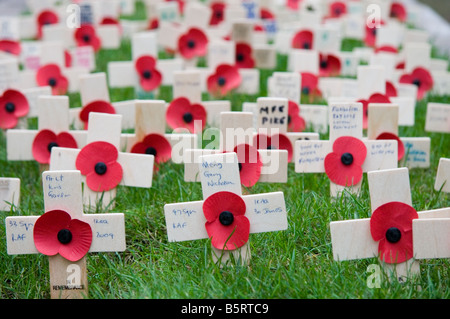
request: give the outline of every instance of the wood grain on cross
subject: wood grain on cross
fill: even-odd
[[[162,100],[137,100],[135,103],[135,110],[136,122],[134,134],[122,134],[121,143],[121,149],[125,149],[126,152],[130,152],[134,145],[144,140],[146,136],[153,134],[157,134],[164,137],[170,144],[172,148],[171,160],[176,163],[181,163],[185,149],[197,148],[198,138],[196,134],[184,133],[166,133],[166,123],[165,119],[166,109],[166,102]]]
[[[361,219],[334,221],[330,223],[331,240],[334,260],[339,261],[373,258],[379,257],[379,242],[373,239],[371,233],[371,218],[363,218]],[[367,172],[370,193],[371,207],[371,213],[381,206],[388,203],[397,202],[412,206],[412,200],[409,179],[409,170],[405,167],[399,168]],[[413,258],[400,263],[382,263],[386,270],[392,271],[396,272],[397,278],[403,280],[408,277],[419,273],[419,263]],[[448,208],[430,211],[418,212],[418,219],[413,220],[413,224],[418,220],[427,220],[435,218],[448,218]],[[425,242],[420,242],[420,244],[434,244],[433,238],[428,237]],[[413,237],[417,237],[425,240],[422,232],[415,234],[413,229]],[[417,252],[413,249],[414,257]],[[421,231],[426,232],[426,227]],[[438,237],[444,234],[439,233]],[[445,244],[448,250],[448,243]]]
[[[123,213],[93,214],[84,214],[83,208],[81,176],[79,171],[47,171],[42,174],[45,213],[56,210],[63,211],[69,214],[72,220],[78,220],[88,224],[92,231],[92,241],[89,247],[89,252],[117,252],[126,250],[124,217]],[[88,288],[86,262],[86,255],[82,256],[81,259],[73,260],[66,259],[58,253],[49,255],[51,298],[88,298]],[[34,242],[34,231],[36,223],[41,216],[8,216],[6,220],[6,229],[7,251],[8,255],[35,254],[40,253]],[[59,241],[62,246],[68,245],[71,241],[66,242]],[[77,234],[73,234],[72,241],[77,240]]]
[[[284,230],[287,228],[287,216],[283,193],[279,192],[251,195],[242,195],[240,178],[237,157],[236,153],[226,153],[201,156],[199,163],[203,196],[203,200],[182,203],[166,204],[164,210],[166,220],[168,240],[173,242],[205,239],[209,237],[205,227],[206,218],[203,213],[203,203],[212,195],[222,192],[230,192],[238,195],[245,201],[245,217],[250,221],[250,233],[255,233]],[[248,262],[250,257],[248,242],[237,250],[224,250],[212,247],[215,260],[219,258],[224,263],[233,254],[238,261]]]
[[[329,140],[308,141],[302,140],[296,142],[294,154],[295,160],[295,171],[298,173],[325,173],[325,166],[324,164],[326,156],[333,151],[333,144],[338,138],[350,136],[362,141],[367,149],[367,154],[361,167],[363,172],[397,167],[397,140],[373,140],[363,139],[362,116],[362,103],[336,103],[330,105],[329,112]],[[345,189],[358,194],[361,185],[362,179],[359,183],[346,186],[336,184],[330,181],[331,196],[336,196]]]
[[[427,168],[430,164],[430,149],[431,141],[430,137],[399,137],[399,120],[399,107],[397,104],[385,103],[371,103],[368,107],[368,111],[369,115],[368,120],[367,138],[371,140],[375,140],[379,138],[383,138],[384,135],[393,136],[400,140],[399,150],[398,154],[400,163],[405,166],[412,168],[418,167],[421,168]],[[401,153],[405,153],[402,157]]]
[[[116,162],[120,164],[123,173],[120,181],[118,185],[133,187],[150,188],[152,184],[154,156],[150,155],[125,153],[119,151],[121,136],[121,122],[122,116],[117,114],[110,114],[91,112],[89,115],[89,123],[86,145],[86,147],[96,142],[106,142],[118,150],[118,157]],[[75,149],[55,147],[52,151],[50,163],[50,170],[75,170],[77,158],[81,150]],[[111,204],[116,195],[116,187],[105,191],[99,191],[91,189],[86,183],[86,180],[83,174],[83,182],[86,186],[83,192],[84,204],[95,208],[101,198],[102,207],[106,207]]]
[[[75,140],[79,148],[83,147],[86,143],[87,134],[85,131],[73,130],[70,129],[69,98],[66,96],[53,96],[39,96],[37,100],[38,126],[38,130],[14,129],[8,130],[6,134],[7,148],[7,159],[10,161],[31,161],[36,160],[33,154],[33,144],[38,134],[44,130],[49,130],[58,135],[64,132],[69,133]],[[48,149],[50,153],[52,148],[49,144]],[[47,168],[48,163],[41,163]]]
[[[254,141],[254,114],[250,112],[221,112],[220,117],[219,145],[218,149],[186,149],[183,157],[183,161],[185,166],[184,180],[190,182],[197,182],[201,180],[199,173],[200,156],[204,155],[219,154],[225,152],[233,152],[236,146],[246,144],[253,145]],[[287,150],[261,149],[258,152],[261,158],[262,165],[261,170],[261,174],[258,182],[286,183],[287,179],[288,159],[288,154]]]

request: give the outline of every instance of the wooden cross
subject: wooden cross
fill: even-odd
[[[368,107],[369,115],[368,120],[367,139],[372,140],[387,138],[390,139],[396,138],[399,142],[398,160],[404,165],[410,168],[420,167],[421,168],[427,168],[430,164],[430,153],[431,137],[398,137],[398,128],[399,108],[397,104],[381,103],[371,103]]]
[[[42,170],[48,166],[50,158],[50,153],[58,138],[62,134],[69,134],[75,141],[79,148],[83,147],[86,143],[87,135],[85,131],[74,130],[70,130],[69,100],[68,96],[55,96],[50,95],[46,96],[40,96],[37,98],[38,120],[38,130],[15,129],[7,130],[6,134],[7,148],[7,159],[10,161],[38,161],[42,166]],[[56,135],[47,146],[48,154],[48,158],[36,157],[35,149],[37,140],[39,134],[47,134],[45,132]]]
[[[94,208],[98,206],[105,208],[112,204],[116,194],[116,186],[120,185],[134,187],[150,188],[152,184],[154,156],[150,155],[125,153],[119,152],[121,136],[121,122],[122,116],[117,114],[109,114],[92,112],[88,115],[90,124],[88,129],[86,145],[83,149],[73,149],[56,147],[52,149],[50,163],[50,170],[74,170],[78,167],[84,167],[87,172],[82,171],[84,184],[83,199],[84,204]],[[95,160],[94,154],[99,154],[103,154]],[[89,164],[89,158],[93,158],[94,162]],[[109,162],[106,163],[101,160],[107,161],[106,156]],[[90,177],[92,182],[88,182]],[[82,152],[85,154],[80,156]]]
[[[330,228],[333,254],[334,260],[339,261],[372,258],[379,256],[379,240],[375,241],[372,236],[370,231],[371,223],[371,218],[364,218],[362,219],[335,221],[330,223]],[[368,177],[372,214],[378,208],[388,203],[397,202],[412,206],[412,202],[409,179],[409,170],[405,167],[368,172]],[[419,273],[419,264],[413,257],[403,262],[399,263],[388,263],[381,260],[386,270],[392,271],[396,272],[396,277],[403,282],[406,278]],[[440,209],[432,211],[417,212],[418,220],[441,217],[448,218],[448,209]],[[388,239],[392,243],[399,242],[398,235],[396,240],[392,236]],[[413,236],[417,236],[423,238],[421,233],[417,235],[413,233]],[[404,232],[400,235],[406,237]],[[417,219],[413,219],[413,225]],[[448,241],[446,244],[448,250]],[[413,250],[414,255],[417,253]]]
[[[358,193],[362,182],[362,173],[374,170],[393,168],[397,167],[397,140],[375,140],[363,139],[362,118],[362,103],[335,103],[330,105],[329,110],[329,140],[308,141],[302,140],[296,142],[294,154],[295,160],[295,171],[298,173],[325,173],[329,176],[325,169],[325,159],[328,154],[338,154],[337,150],[333,152],[333,148],[335,141],[341,138],[353,138],[359,140],[365,146],[366,152],[356,154],[352,154],[350,163],[341,157],[342,168],[351,167],[354,157],[359,156],[363,157],[363,162],[360,166],[361,172],[361,179],[356,184],[349,176],[346,183],[330,181],[330,188],[331,196],[335,197],[345,189],[353,193]],[[342,155],[348,154],[345,151]]]
[[[284,194],[280,192],[252,195],[242,195],[238,163],[236,153],[222,153],[224,154],[203,155],[200,159],[199,168],[201,177],[203,200],[191,202],[164,205],[164,212],[166,220],[168,240],[171,242],[204,239],[210,237],[205,226],[204,203],[216,195],[220,196],[224,192],[230,192],[240,197],[245,202],[245,216],[250,224],[249,233],[254,233],[285,230],[287,226],[287,216],[284,199]],[[237,249],[225,250],[221,244],[212,247],[214,261],[220,260],[223,264],[232,256],[244,263],[249,262],[250,255],[248,241]],[[229,207],[232,212],[238,207]],[[222,225],[228,224],[224,220]]]
[[[225,152],[233,152],[236,146],[245,144],[254,145],[254,115],[250,112],[237,112],[221,112],[220,116],[221,120],[220,125],[220,130],[214,137],[215,142],[219,141],[218,149],[186,149],[184,153],[183,160],[185,167],[184,180],[188,182],[197,182],[201,180],[201,175],[199,175],[199,161],[202,155],[219,154]],[[262,164],[260,177],[258,182],[282,183],[287,182],[288,159],[288,150],[263,149],[258,150]]]
[[[0,211],[8,211],[13,208],[18,208],[20,201],[20,178],[14,178],[0,177]]]
[[[108,110],[98,110],[95,112],[101,112],[105,111],[105,113],[112,112],[109,114],[118,114],[122,115],[122,129],[130,129],[134,128],[135,120],[134,100],[127,101],[113,102],[110,101],[109,90],[106,79],[106,75],[104,72],[93,73],[80,76],[79,80],[81,101],[82,107],[74,108],[70,108],[70,119],[76,129],[85,129],[87,125],[85,121],[86,114],[82,112],[96,102],[101,102],[109,105]],[[83,115],[84,120],[80,119]]]
[[[30,254],[43,253],[49,256],[50,282],[50,294],[52,299],[61,298],[88,298],[88,285],[85,253],[90,252],[114,252],[126,250],[125,235],[124,213],[94,214],[83,214],[83,208],[81,182],[81,176],[79,171],[47,171],[42,173],[45,213],[41,216],[10,216],[6,218],[6,229],[7,251],[8,255]],[[55,230],[58,236],[48,237],[46,245],[52,244],[52,249],[35,240],[42,239],[42,217],[55,216],[55,211],[61,213],[72,222],[87,224],[90,232],[84,227],[85,231],[82,240],[92,240],[88,246],[83,246],[83,249],[89,249],[83,254],[74,254],[74,247],[79,249],[80,237],[70,231],[71,224],[67,221],[63,227]],[[57,226],[52,219],[51,225]],[[55,251],[55,245],[59,246]]]
[[[166,124],[165,120],[166,106],[166,102],[162,100],[137,100],[135,112],[136,116],[135,134],[122,134],[120,149],[124,149],[128,152],[131,152],[138,142],[145,142],[145,138],[151,135],[158,135],[165,138],[165,140],[169,143],[172,150],[169,158],[163,161],[170,159],[175,163],[181,163],[183,158],[184,150],[187,149],[196,148],[198,143],[198,139],[196,134],[180,133],[174,133],[166,134]],[[153,150],[148,149],[148,153],[155,153],[156,151],[153,147]],[[158,164],[158,154],[156,154],[157,162]]]
[[[446,193],[450,193],[450,159],[448,158],[440,158],[439,162],[435,181],[434,188],[437,191],[441,191]]]
[[[254,123],[256,130],[254,138],[255,140],[253,144],[258,146],[259,149],[272,148],[277,144],[270,145],[269,139],[274,139],[274,135],[281,138],[285,137],[289,140],[288,149],[288,162],[294,162],[294,146],[296,141],[303,140],[319,140],[319,133],[309,132],[288,132],[288,123],[289,119],[288,114],[288,99],[283,97],[259,97],[256,102],[255,117]]]
[[[450,133],[450,104],[438,103],[434,103],[430,102],[427,104],[427,108],[425,124],[425,131],[429,132],[446,133]]]

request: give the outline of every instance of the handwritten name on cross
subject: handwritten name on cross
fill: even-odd
[[[47,171],[42,173],[45,213],[41,216],[10,216],[6,218],[6,229],[7,251],[8,255],[36,254],[41,252],[49,256],[50,284],[51,298],[86,298],[88,294],[88,286],[86,264],[86,252],[117,252],[126,250],[125,235],[124,214],[120,213],[96,214],[83,214],[83,207],[80,171],[68,171]],[[73,229],[82,222],[84,231],[82,237]],[[86,250],[84,254],[77,254],[74,250],[81,247]],[[83,240],[90,240],[90,244],[86,246],[79,244]],[[46,226],[47,230],[51,229],[54,231],[43,232],[42,225]],[[65,223],[60,223],[62,218]],[[45,239],[45,244],[41,241]]]
[[[229,234],[232,229],[226,227],[242,226],[243,217],[248,220],[249,229],[235,228],[236,232],[241,234],[247,232],[247,234],[283,230],[287,229],[287,216],[283,193],[279,192],[251,195],[242,195],[237,155],[231,152],[222,154],[204,155],[200,157],[201,162],[199,163],[203,196],[203,200],[183,203],[167,204],[163,207],[166,220],[168,240],[172,242],[212,238],[213,247],[213,256],[217,261],[219,257],[224,264],[232,255],[245,263],[249,261],[250,255],[248,243],[245,239],[231,242],[229,247],[226,237],[223,243],[220,238],[224,239],[222,231]],[[220,229],[218,234],[208,233],[207,219],[204,214],[210,214],[209,208],[212,200],[216,210],[224,209],[225,213],[217,215],[216,226],[226,228]],[[230,204],[226,197],[230,195],[236,205]],[[231,245],[239,249],[229,249]],[[224,251],[223,247],[228,247]]]

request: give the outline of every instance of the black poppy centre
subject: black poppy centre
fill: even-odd
[[[345,165],[347,166],[352,164],[353,162],[353,157],[351,153],[346,153],[342,154],[341,158],[341,162]]]
[[[51,152],[52,148],[54,147],[58,147],[58,144],[55,142],[50,142],[47,146],[48,151]]]
[[[195,48],[196,44],[194,40],[188,40],[187,43],[187,47],[191,49]]]
[[[97,164],[96,162],[94,169],[96,174],[97,173],[99,175],[104,175],[106,173],[107,169],[107,167],[105,163],[103,162],[98,162]]]
[[[236,60],[239,62],[245,61],[243,60],[245,59],[244,54],[240,53],[239,53],[236,55]]]
[[[91,39],[90,35],[85,34],[85,35],[82,36],[82,38],[85,43],[89,43],[91,40]]]
[[[67,229],[63,229],[58,232],[57,237],[58,241],[63,244],[67,244],[71,242],[72,240],[72,233]]]
[[[49,86],[54,87],[57,85],[57,81],[56,79],[52,77],[53,78],[49,78],[48,83]]]
[[[401,232],[399,229],[395,227],[390,227],[386,232],[385,236],[388,242],[393,243],[397,243],[401,238]]]
[[[191,123],[193,121],[193,117],[192,113],[188,112],[187,112],[183,114],[183,119],[185,123]]]
[[[224,86],[226,84],[226,80],[225,78],[221,76],[221,78],[220,76],[217,80],[217,84],[220,86]]]
[[[15,110],[15,104],[11,102],[7,102],[5,105],[5,108],[6,112],[11,113],[13,113]]]
[[[327,68],[328,66],[328,61],[324,60],[320,61],[320,68],[323,69]]]
[[[420,87],[421,83],[422,82],[418,79],[414,79],[412,82],[412,84],[417,85],[415,86]]]
[[[302,93],[306,95],[309,95],[310,91],[310,88],[308,87],[303,87],[302,89]]]
[[[150,70],[146,70],[142,72],[142,77],[148,80],[149,78],[150,80],[152,76],[152,72]]]
[[[233,222],[234,221],[234,217],[232,213],[228,211],[224,211],[219,214],[219,221],[222,225],[227,226],[231,225]]]
[[[310,43],[308,42],[304,42],[303,45],[303,49],[310,49],[311,47]]]
[[[151,147],[147,147],[145,151],[145,154],[156,156],[157,154],[157,150],[153,147],[149,146]]]

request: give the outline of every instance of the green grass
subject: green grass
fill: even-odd
[[[89,297],[94,299],[163,298],[193,298],[248,299],[255,298],[312,299],[333,298],[450,299],[450,260],[442,259],[421,261],[420,277],[405,283],[382,281],[380,288],[368,288],[368,265],[379,264],[377,259],[337,262],[333,260],[330,238],[329,225],[330,221],[369,217],[370,203],[367,182],[365,176],[360,195],[334,199],[329,197],[329,181],[325,174],[295,174],[293,164],[289,164],[289,175],[287,184],[274,184],[260,183],[247,191],[253,194],[276,191],[284,191],[288,216],[288,230],[250,235],[251,260],[248,266],[234,264],[222,268],[211,260],[211,247],[208,240],[173,243],[167,241],[163,206],[167,203],[200,200],[202,196],[200,183],[184,183],[183,178],[183,166],[170,163],[163,166],[154,177],[152,189],[144,189],[119,187],[115,206],[111,213],[120,212],[125,213],[127,250],[119,253],[94,253],[87,256],[89,291]],[[6,254],[5,224],[0,227],[0,299],[46,299],[50,297],[48,258],[43,255],[26,255],[10,256]],[[450,206],[449,194],[439,193],[433,188],[439,157],[450,157],[450,135],[424,132],[426,105],[428,101],[449,103],[450,97],[429,96],[427,100],[419,101],[416,108],[416,125],[412,127],[400,127],[400,136],[431,136],[431,164],[428,169],[410,169],[413,206],[417,211]],[[21,178],[21,205],[7,212],[0,212],[0,218],[3,222],[7,216],[26,215],[39,215],[43,213],[43,196],[39,165],[33,162],[7,162],[5,134],[0,132],[0,176]],[[122,49],[98,52],[97,71],[105,71],[108,61],[131,59],[129,42],[124,41]],[[132,89],[111,89],[111,101],[117,101],[135,98]],[[239,110],[244,101],[256,101],[257,96],[230,94],[233,110]],[[272,71],[261,70],[261,96],[266,93],[266,80]],[[158,98],[170,101],[171,87],[163,87]],[[80,106],[79,94],[70,94],[71,108]],[[285,70],[286,57],[279,56],[277,70]],[[349,40],[344,43],[347,50],[360,45],[357,41]],[[30,121],[31,127],[36,125],[35,121]]]

